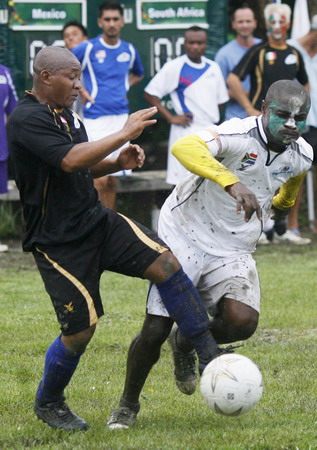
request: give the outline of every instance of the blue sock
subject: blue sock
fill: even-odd
[[[38,387],[36,395],[36,400],[40,405],[43,404],[57,401],[63,397],[63,391],[68,384],[78,364],[82,353],[70,350],[65,347],[61,340],[61,336],[59,336],[51,345],[47,350],[46,354],[43,378]]]
[[[217,355],[217,344],[210,331],[210,323],[206,308],[197,290],[191,281],[181,268],[167,280],[162,283],[156,285],[165,306],[170,316],[178,325],[180,330],[184,337],[190,340],[198,355],[202,370],[206,364]]]

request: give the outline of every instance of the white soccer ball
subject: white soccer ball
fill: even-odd
[[[261,372],[256,364],[246,357],[239,354],[225,354],[221,355],[210,362],[203,371],[200,383],[200,388],[202,396],[209,407],[217,413],[229,416],[237,416],[245,413],[254,407],[259,401],[262,395],[263,389],[263,381]]]

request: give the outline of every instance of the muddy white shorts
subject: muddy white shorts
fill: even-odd
[[[118,115],[112,115],[102,116],[98,118],[94,119],[84,118],[83,122],[85,126],[89,141],[96,141],[116,132],[122,129],[128,117],[128,114],[122,114]],[[130,143],[128,142],[122,146],[107,157],[116,158],[119,154],[122,148],[126,147]],[[111,174],[111,176],[118,176],[127,175],[131,174],[132,170],[123,170],[118,172]]]
[[[260,289],[258,275],[256,267],[256,262],[250,254],[235,255],[230,257],[219,257],[205,253],[194,245],[193,240],[188,240],[179,228],[176,236],[175,232],[177,228],[173,223],[169,225],[168,237],[164,231],[164,240],[178,259],[184,270],[197,288],[211,316],[215,314],[217,307],[217,303],[224,297],[242,302],[259,312],[260,310]],[[147,313],[162,316],[169,316],[162,302],[156,286],[152,285],[149,290],[147,305]]]

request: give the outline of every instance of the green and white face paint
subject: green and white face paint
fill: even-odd
[[[285,100],[284,99],[279,102],[275,101],[271,102],[269,106],[269,112],[267,124],[267,128],[271,136],[278,144],[288,145],[299,137],[304,130],[309,107],[304,98],[295,96]]]

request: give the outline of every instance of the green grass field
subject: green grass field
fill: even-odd
[[[70,433],[54,430],[37,420],[33,412],[34,393],[41,375],[45,350],[58,333],[58,327],[53,310],[31,256],[15,252],[0,255],[0,311],[1,315],[0,380],[0,449],[200,449],[297,449],[302,450],[317,449],[317,385],[316,381],[317,355],[317,308],[316,303],[317,243],[307,247],[274,246],[260,248],[255,255],[258,265],[262,288],[262,307],[260,324],[254,336],[238,351],[252,359],[262,368],[265,389],[262,399],[255,409],[241,417],[227,418],[211,412],[204,403],[198,390],[193,396],[184,396],[174,386],[171,358],[167,345],[163,346],[161,359],[149,376],[143,392],[137,426],[127,431],[110,431],[104,426],[110,410],[116,406],[124,381],[126,353],[130,342],[139,329],[143,319],[147,286],[146,282],[109,273],[104,274],[102,280],[102,294],[106,313],[100,323],[94,338],[66,392],[69,405],[90,423],[90,429],[85,433]]]

